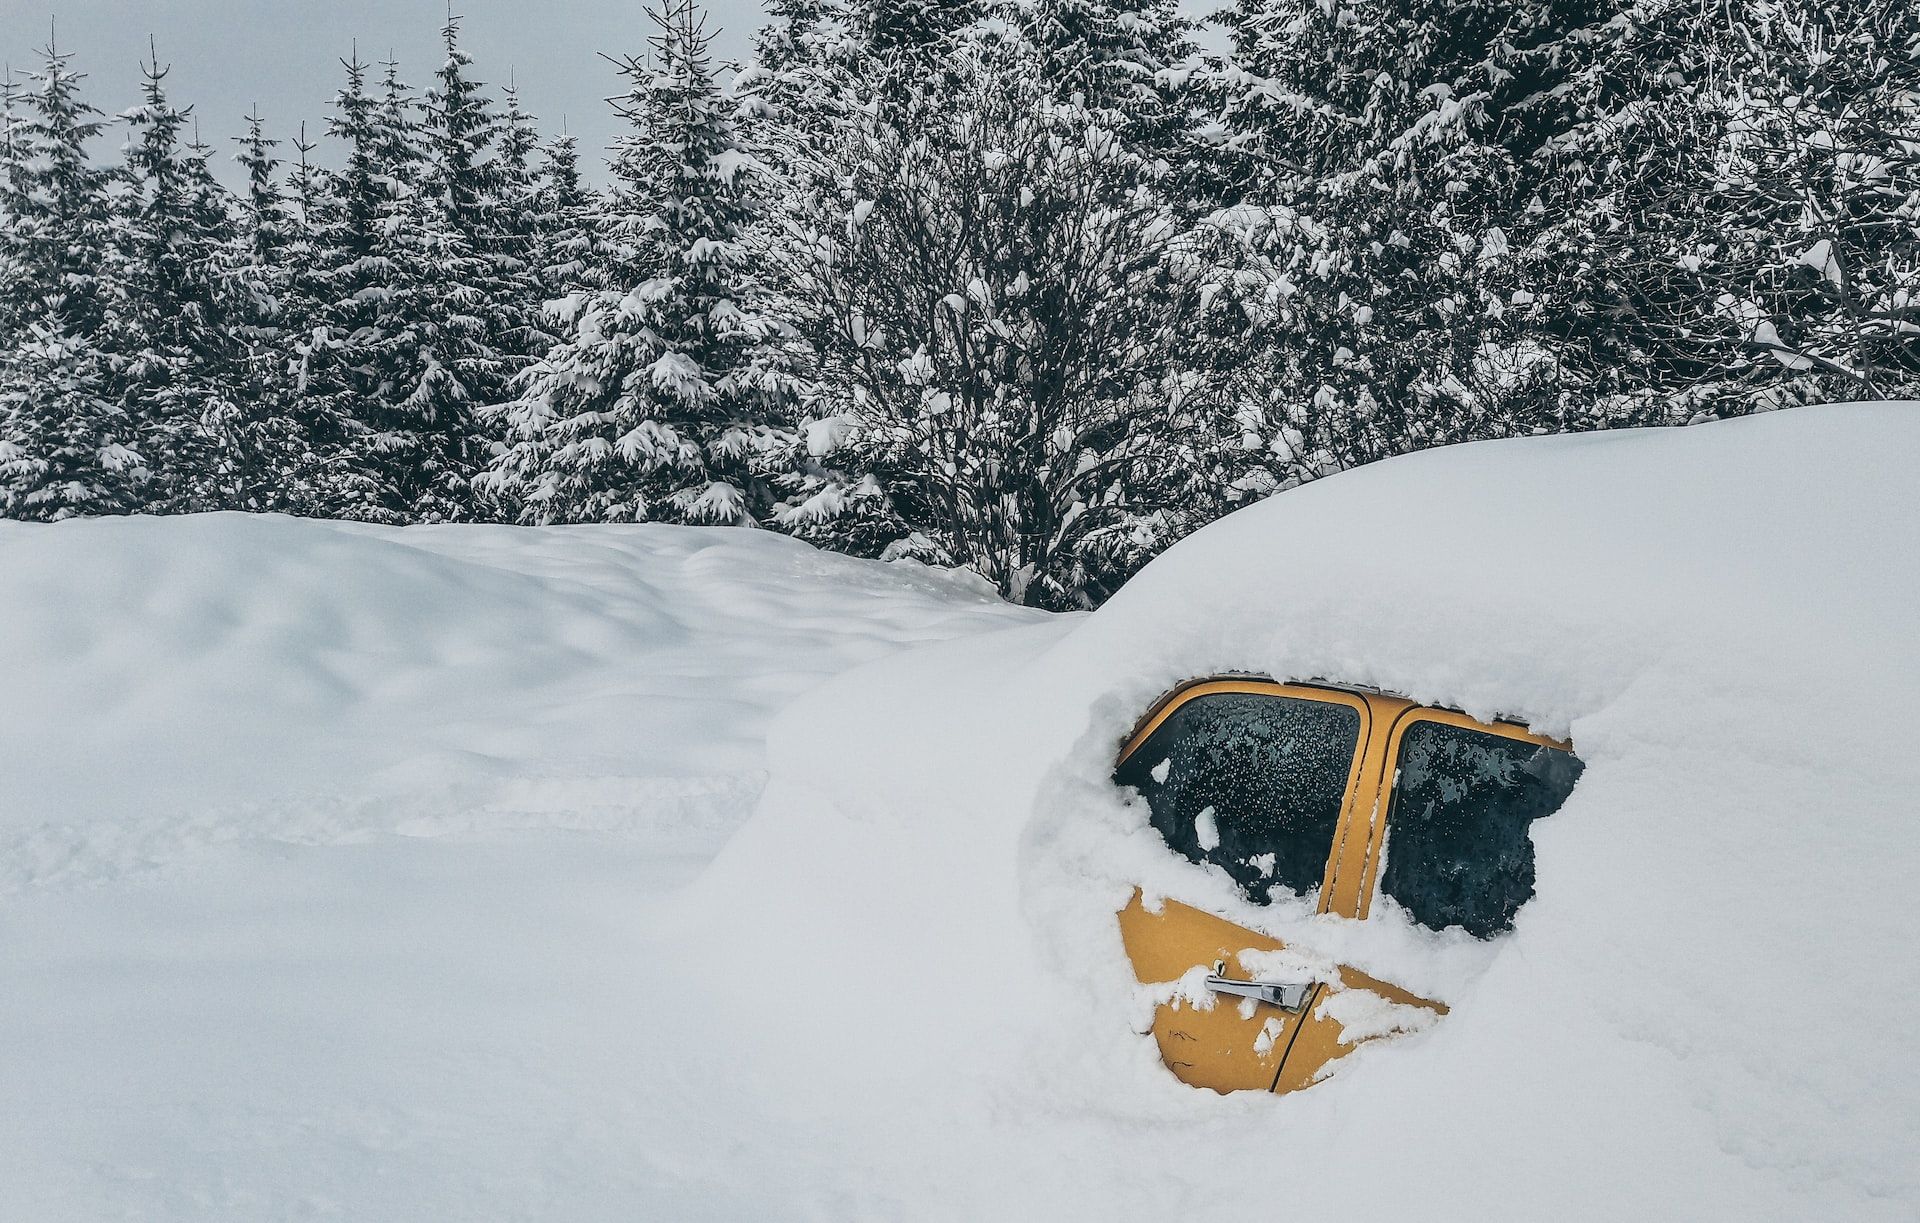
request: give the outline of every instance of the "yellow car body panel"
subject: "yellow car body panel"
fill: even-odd
[[[1366,990],[1388,1003],[1445,1015],[1446,1006],[1342,965],[1333,981],[1318,982],[1297,1014],[1271,1004],[1226,996],[1194,998],[1184,990],[1157,1006],[1152,1031],[1164,1062],[1182,1082],[1223,1092],[1241,1090],[1294,1091],[1322,1080],[1332,1065],[1363,1042],[1346,1038],[1335,997],[1348,990]],[[1356,690],[1239,677],[1201,681],[1174,691],[1148,714],[1118,756],[1123,763],[1168,717],[1188,701],[1219,693],[1253,693],[1339,704],[1353,708],[1360,716],[1360,734],[1318,900],[1318,912],[1362,920],[1369,914],[1386,837],[1386,821],[1401,738],[1412,725],[1431,720],[1570,752],[1570,745],[1508,722],[1485,723],[1454,711],[1419,706],[1404,698]],[[1169,898],[1150,908],[1138,890],[1118,916],[1125,948],[1139,981],[1167,987],[1201,969],[1240,979],[1239,953],[1283,951],[1282,941]]]
[[[1378,994],[1388,1002],[1446,1014],[1445,1005],[1418,997],[1349,967],[1341,967],[1336,982],[1320,983],[1298,1013],[1224,996],[1201,1002],[1179,997],[1156,1008],[1152,1032],[1164,1062],[1184,1083],[1221,1092],[1240,1090],[1289,1091],[1312,1084],[1327,1065],[1356,1046],[1342,1037],[1342,1025],[1320,1006],[1338,992],[1359,989]],[[1284,942],[1171,899],[1149,910],[1139,891],[1119,916],[1123,942],[1140,981],[1174,983],[1195,969],[1222,965],[1227,976],[1243,976],[1237,965],[1241,951],[1272,952],[1285,950]]]
[[[1164,1062],[1183,1082],[1220,1091],[1272,1089],[1302,1018],[1270,1006],[1242,1005],[1235,999],[1222,997],[1203,1006],[1187,1000],[1172,1000],[1156,1008],[1152,1032]],[[1205,969],[1218,962],[1234,965],[1241,950],[1280,951],[1284,943],[1175,901],[1164,902],[1158,912],[1148,910],[1137,890],[1131,903],[1119,914],[1122,938],[1137,975],[1143,982],[1174,983],[1195,968]]]

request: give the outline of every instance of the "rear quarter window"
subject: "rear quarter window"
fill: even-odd
[[[1510,930],[1517,910],[1534,895],[1535,867],[1530,825],[1560,808],[1583,770],[1581,762],[1565,750],[1479,730],[1424,719],[1407,728],[1401,737],[1389,809],[1381,890],[1420,924],[1439,931],[1455,925],[1482,939]]]

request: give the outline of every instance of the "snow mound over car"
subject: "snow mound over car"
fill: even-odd
[[[771,785],[756,814],[683,898],[664,929],[683,957],[667,978],[698,1024],[741,1181],[816,1216],[1154,1218],[1230,1212],[1438,1218],[1911,1218],[1920,1207],[1919,959],[1907,944],[1920,921],[1920,765],[1909,741],[1920,706],[1920,404],[1814,407],[1701,427],[1463,445],[1383,463],[1283,494],[1201,531],[1154,563],[1099,612],[928,648],[845,674],[804,698],[773,727]],[[1564,808],[1535,827],[1537,892],[1510,935],[1488,944],[1248,906],[1221,875],[1173,855],[1109,778],[1117,745],[1154,700],[1186,679],[1230,670],[1371,686],[1571,738],[1588,768]],[[1452,1007],[1432,1028],[1358,1051],[1330,1080],[1296,1096],[1218,1096],[1177,1084],[1142,1033],[1153,1001],[1133,980],[1113,917],[1137,885],[1262,929],[1313,927],[1321,950],[1359,965],[1388,960]]]

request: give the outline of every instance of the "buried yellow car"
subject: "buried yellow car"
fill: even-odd
[[[1113,778],[1142,795],[1166,844],[1190,860],[1221,868],[1255,904],[1286,894],[1312,899],[1317,913],[1364,920],[1383,896],[1415,923],[1434,930],[1458,927],[1481,939],[1500,937],[1533,892],[1534,870],[1529,825],[1562,805],[1582,770],[1569,745],[1506,722],[1487,722],[1386,694],[1319,683],[1279,683],[1259,678],[1220,678],[1184,685],[1161,700],[1123,746]],[[1404,1030],[1446,1012],[1443,1004],[1171,899],[1151,903],[1139,891],[1119,916],[1125,948],[1140,981],[1168,987],[1151,1030],[1168,1068],[1185,1083],[1217,1090],[1293,1091],[1313,1084],[1366,1037]],[[1385,1017],[1385,1022],[1353,1023],[1362,1013]]]

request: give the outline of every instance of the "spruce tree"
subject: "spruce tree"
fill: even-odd
[[[414,513],[429,520],[465,517],[473,511],[467,483],[486,455],[475,411],[502,396],[506,380],[521,365],[511,348],[529,283],[501,230],[500,173],[491,156],[498,128],[490,102],[469,75],[471,60],[459,44],[459,20],[451,16],[441,30],[446,56],[425,99],[419,126],[420,190],[410,199],[395,258],[401,278],[397,300],[409,343],[396,372],[404,410],[418,438],[419,457],[436,472],[432,483],[421,485]]]
[[[473,339],[485,329],[470,281],[475,258],[461,225],[478,214],[483,196],[468,177],[473,168],[469,100],[462,92],[453,102],[451,126],[431,98],[423,109],[391,58],[383,62],[382,97],[374,112],[373,149],[381,183],[379,235],[375,244],[373,318],[363,346],[371,379],[364,405],[391,511],[401,521],[447,521],[466,517],[473,441],[471,385],[482,357],[473,354]],[[459,76],[462,65],[450,62],[443,70]]]
[[[884,115],[897,121],[915,96],[944,82],[950,87],[958,82],[948,58],[960,33],[975,26],[995,0],[845,0],[847,25],[857,45],[852,68],[860,83],[860,104],[876,107]]]
[[[143,66],[143,100],[122,116],[134,132],[126,154],[127,191],[120,198],[127,303],[112,322],[111,343],[121,363],[120,401],[142,437],[143,451],[157,478],[148,503],[161,511],[207,509],[219,505],[213,420],[232,411],[224,382],[236,357],[235,319],[230,318],[229,249],[234,236],[226,195],[213,179],[205,161],[210,150],[187,138],[191,109],[174,107],[164,85],[170,69],[159,64],[156,56]]]
[[[278,176],[281,161],[273,152],[281,142],[267,137],[263,119],[256,108],[246,116],[247,132],[234,140],[238,147],[233,159],[245,170],[247,181],[246,193],[239,202],[239,231],[251,265],[264,268],[276,265],[292,236],[295,221],[289,214],[289,206]]]
[[[870,53],[888,65],[889,72],[903,87],[911,85],[916,71],[938,56],[942,47],[956,32],[978,20],[985,7],[985,0],[853,0],[854,25]]]
[[[317,325],[301,353],[307,395],[328,432],[338,438],[335,487],[348,501],[341,513],[385,522],[436,521],[466,517],[473,445],[469,396],[462,381],[462,335],[473,330],[476,304],[454,274],[471,257],[452,219],[456,196],[436,170],[412,92],[400,77],[396,60],[386,60],[379,97],[366,89],[366,67],[356,58],[344,62],[348,80],[337,96],[329,133],[345,145],[344,164],[320,199],[314,237],[323,252],[315,282]]]
[[[1542,152],[1571,119],[1555,102],[1577,86],[1597,32],[1585,28],[1590,3],[1552,3],[1523,10],[1486,0],[1361,0],[1327,9],[1308,0],[1243,0],[1229,16],[1235,52],[1211,84],[1220,115],[1209,136],[1220,154],[1211,181],[1240,210],[1229,219],[1247,254],[1220,283],[1251,323],[1227,314],[1218,319],[1255,357],[1266,392],[1248,405],[1281,484],[1423,446],[1566,426],[1591,419],[1566,377],[1561,342],[1538,326],[1540,290],[1531,284],[1548,218],[1537,204]]]
[[[405,521],[407,501],[397,489],[392,455],[403,448],[405,439],[392,437],[383,398],[386,388],[381,361],[392,297],[387,249],[391,191],[379,103],[367,90],[367,65],[355,55],[341,61],[347,79],[335,95],[326,133],[343,146],[339,171],[319,174],[305,156],[296,187],[314,252],[298,285],[309,305],[310,326],[292,339],[296,385],[315,427],[312,434],[322,468],[340,478],[324,482],[331,514],[382,522]]]
[[[240,200],[228,271],[232,287],[228,362],[222,372],[220,399],[209,423],[219,442],[219,461],[215,474],[221,504],[238,509],[316,513],[329,508],[314,488],[316,429],[291,368],[290,345],[306,328],[305,300],[295,286],[296,271],[308,251],[296,206],[289,202],[278,175],[280,164],[257,108],[247,116],[247,133],[235,139],[235,159],[247,173],[247,188]],[[313,187],[309,178],[304,190],[309,201]]]
[[[125,305],[109,195],[112,172],[93,165],[86,146],[104,127],[99,111],[80,97],[81,74],[71,71],[68,55],[49,44],[42,67],[20,93],[21,114],[9,128],[7,260],[11,281],[10,340],[0,360],[0,516],[41,520],[132,511],[142,505],[149,474],[138,427],[120,401],[116,363],[108,345],[110,326]]]
[[[71,56],[50,45],[43,53],[44,66],[17,90],[20,112],[8,129],[11,158],[7,187],[13,217],[7,236],[23,280],[12,294],[28,321],[57,327],[75,335],[88,335],[116,304],[115,263],[111,256],[113,228],[108,195],[115,173],[93,164],[87,146],[105,129],[104,115],[80,96],[80,84],[86,77],[70,69]]]
[[[1565,253],[1553,285],[1562,311],[1614,342],[1593,361],[1596,382],[1625,401],[1659,396],[1702,418],[1810,401],[1905,396],[1920,382],[1916,217],[1920,206],[1920,10],[1868,1],[1742,0],[1706,11],[1681,8],[1629,28],[1602,65],[1627,100],[1606,120],[1589,123],[1561,154],[1545,200]],[[1622,369],[1646,372],[1622,386],[1601,381]]]
[[[7,286],[0,294],[0,361],[23,337],[30,314],[24,289],[27,276],[27,250],[18,224],[33,206],[28,196],[26,141],[21,103],[21,87],[8,64],[0,78],[0,284]]]
[[[1168,72],[1193,56],[1192,23],[1181,15],[1175,0],[1031,0],[1027,2],[1001,0],[997,12],[1023,25],[1027,37],[1039,50],[1050,81],[1063,100],[1078,97],[1093,107],[1123,114],[1138,148],[1145,139],[1173,140],[1177,135],[1181,94]]]
[[[584,184],[579,169],[577,141],[565,133],[549,142],[543,151],[543,166],[534,203],[538,248],[536,254],[536,287],[542,301],[557,299],[571,292],[608,288],[607,271],[615,259],[614,250],[602,232],[602,197]],[[548,348],[559,339],[548,325],[542,325]]]
[[[489,225],[495,239],[503,273],[512,276],[528,276],[537,261],[542,223],[541,176],[535,162],[541,144],[534,118],[523,109],[516,85],[510,81],[503,92],[504,102],[498,133],[498,150],[492,170]]]
[[[281,285],[277,354],[258,353],[255,375],[281,388],[285,415],[269,422],[260,441],[262,463],[242,466],[242,490],[253,488],[252,475],[270,473],[275,486],[254,491],[262,506],[315,516],[387,519],[376,459],[367,443],[369,430],[358,417],[349,371],[342,360],[345,336],[335,337],[343,312],[339,292],[352,281],[355,260],[339,245],[353,240],[352,185],[362,177],[350,148],[347,166],[339,176],[327,173],[315,160],[318,149],[302,123],[292,146],[296,156],[286,193],[287,238],[279,275],[266,274]],[[353,96],[352,67],[344,96]]]
[[[865,42],[854,36],[860,22],[846,0],[775,0],[767,6],[770,23],[758,32],[750,61],[734,76],[733,91],[756,120],[748,134],[750,139],[772,140],[778,159],[806,159],[835,122],[845,116],[854,103],[856,62],[872,71],[878,63]]]
[[[524,112],[516,86],[510,81],[506,90],[492,177],[491,228],[492,323],[503,360],[500,376],[488,390],[489,404],[504,396],[507,379],[545,354],[559,338],[545,320],[543,305],[549,294],[547,269],[560,261],[548,257],[563,220],[549,207],[547,174],[537,160],[542,148],[534,117]]]
[[[790,385],[782,370],[780,329],[758,309],[761,296],[740,243],[749,218],[745,180],[753,169],[713,75],[703,23],[691,0],[665,0],[648,11],[657,28],[648,59],[619,61],[631,88],[619,105],[635,130],[617,145],[614,169],[620,184],[613,241],[619,248],[614,288],[572,295],[560,308],[567,339],[521,379],[518,399],[496,415],[508,434],[507,447],[485,479],[487,487],[529,522],[660,520],[703,523],[749,523],[772,513],[778,494],[772,480],[790,463],[795,439],[783,425]]]

